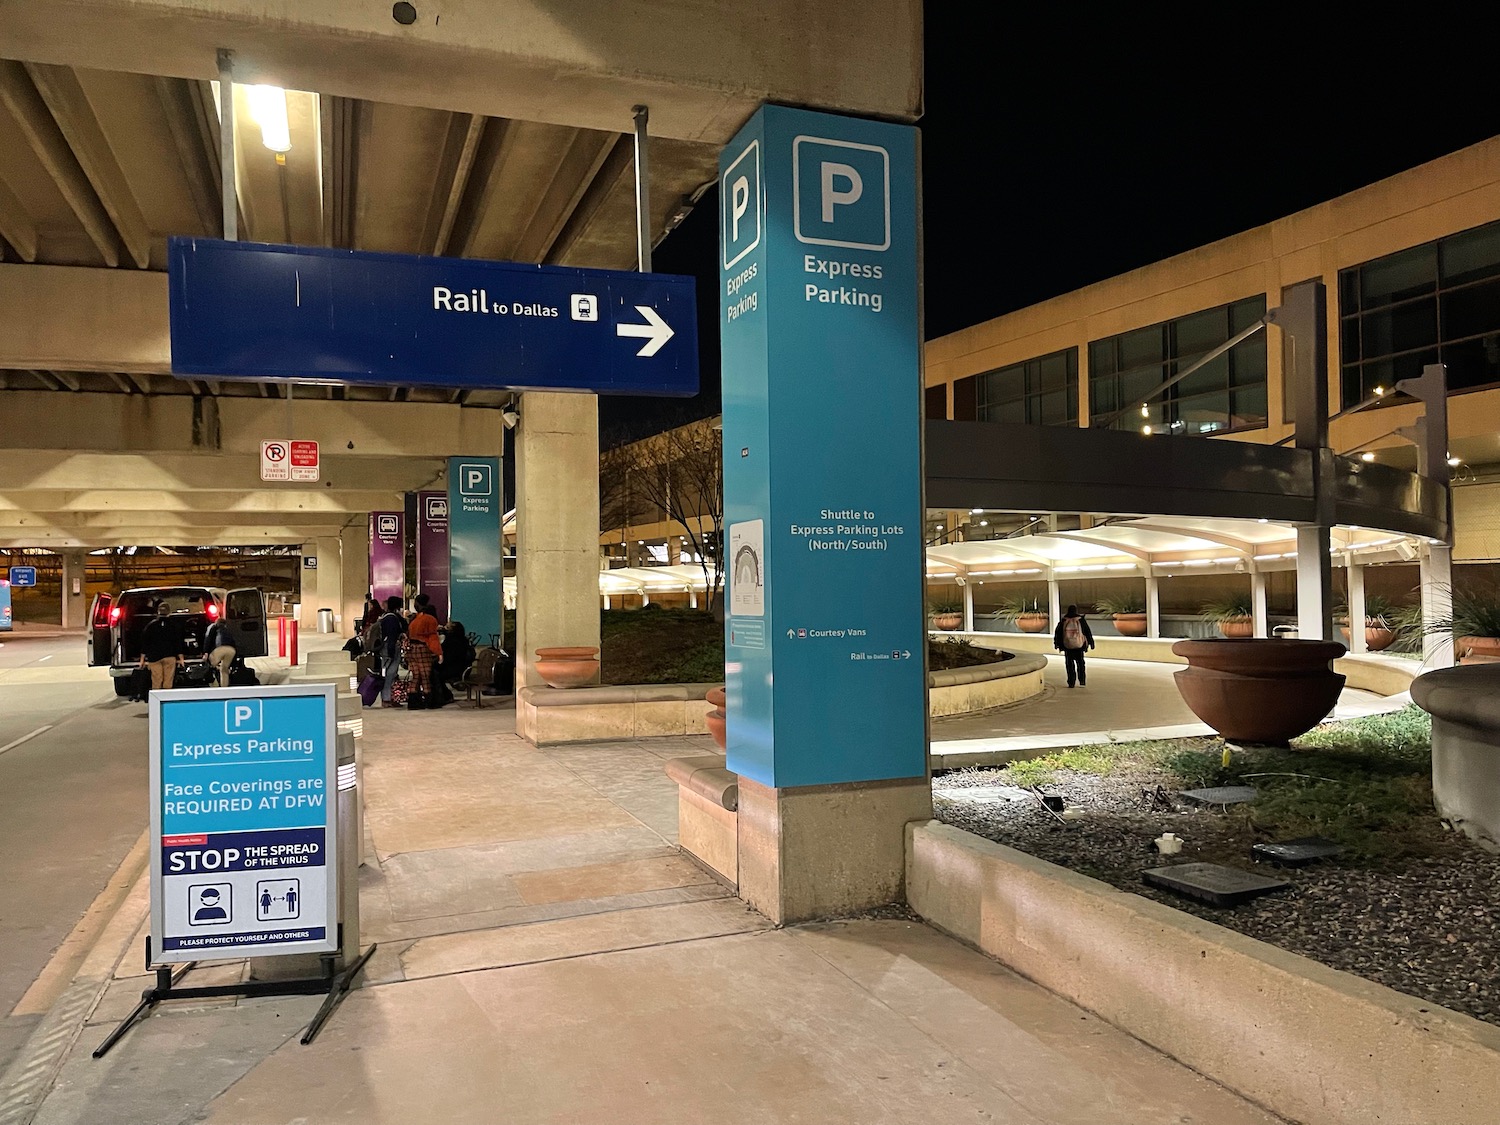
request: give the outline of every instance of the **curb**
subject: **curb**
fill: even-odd
[[[131,940],[146,917],[149,904],[148,833],[143,834],[13,1010],[13,1014],[47,1011],[0,1081],[0,1125],[30,1125],[51,1090],[62,1067],[126,954]],[[65,974],[75,965],[70,978],[64,983]]]

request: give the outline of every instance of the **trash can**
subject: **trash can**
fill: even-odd
[[[328,608],[320,608],[317,613],[317,632],[320,634],[328,634],[334,632],[334,613],[332,609]]]

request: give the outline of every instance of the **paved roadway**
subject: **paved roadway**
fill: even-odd
[[[40,1016],[14,1013],[14,1007],[102,889],[146,826],[147,760],[145,706],[116,698],[106,670],[85,668],[82,636],[32,638],[0,633],[0,1070],[2,1074]]]

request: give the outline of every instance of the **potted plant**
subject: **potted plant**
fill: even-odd
[[[961,602],[950,600],[935,600],[930,603],[929,609],[932,626],[938,630],[952,631],[961,627],[963,620],[963,606]]]
[[[1423,618],[1420,606],[1405,607],[1394,614],[1397,631],[1410,639],[1406,643],[1418,648],[1421,637],[1451,633],[1454,639],[1455,654],[1463,664],[1476,664],[1500,661],[1500,588],[1486,583],[1461,588],[1453,587],[1448,591],[1451,599],[1451,612],[1428,621]]]
[[[1145,637],[1148,631],[1148,624],[1144,598],[1138,594],[1131,593],[1103,599],[1096,602],[1096,612],[1110,616],[1114,626],[1121,636],[1130,637]]]
[[[1253,612],[1248,600],[1242,596],[1235,596],[1218,601],[1207,603],[1201,607],[1200,614],[1207,621],[1218,626],[1221,635],[1227,638],[1250,638],[1254,635]]]
[[[1001,602],[999,612],[1000,619],[1014,623],[1019,631],[1026,633],[1045,633],[1049,624],[1049,613],[1042,608],[1037,598],[1013,597]]]
[[[1187,660],[1189,666],[1175,673],[1174,680],[1185,703],[1200,719],[1228,740],[1251,743],[1284,744],[1317,725],[1334,709],[1346,678],[1332,670],[1332,662],[1345,654],[1344,646],[1338,642],[1273,638],[1217,639],[1185,639],[1174,644],[1172,651]]]
[[[1396,608],[1386,599],[1378,595],[1367,595],[1365,605],[1365,647],[1368,652],[1378,652],[1389,648],[1396,638]],[[1340,622],[1340,630],[1346,641],[1350,639],[1349,606],[1345,603],[1336,608],[1336,617]]]

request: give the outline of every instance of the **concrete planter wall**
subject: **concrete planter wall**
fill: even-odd
[[[1491,851],[1500,851],[1500,663],[1435,670],[1417,678],[1410,687],[1413,701],[1433,716],[1433,778],[1434,798],[1438,811],[1456,827]]]
[[[1256,743],[1285,743],[1313,728],[1333,710],[1346,678],[1332,670],[1332,661],[1346,653],[1343,645],[1334,642],[1275,639],[1178,641],[1171,651],[1187,660],[1190,666],[1173,676],[1184,700],[1196,715],[1227,739]]]
[[[1199,1072],[1290,1120],[1309,1125],[1493,1125],[1500,1100],[1500,1029],[1430,1002],[1422,1001],[935,821],[907,825],[907,901],[923,918]]]

